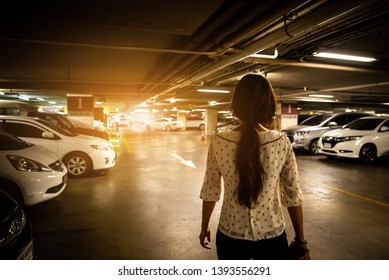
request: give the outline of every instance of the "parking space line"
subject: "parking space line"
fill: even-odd
[[[360,195],[350,192],[340,188],[330,186],[326,186],[329,188],[334,190],[348,195],[353,196],[366,201],[386,207],[389,207],[389,204],[373,199]]]
[[[341,188],[335,187],[324,183],[320,183],[324,186],[332,190],[358,198],[375,204],[386,207],[389,207],[389,204],[388,204],[384,202],[366,197],[352,192],[350,192]],[[304,178],[299,177],[302,179]]]
[[[131,153],[132,151],[125,137],[122,137],[124,143],[128,152]]]

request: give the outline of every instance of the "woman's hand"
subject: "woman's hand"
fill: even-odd
[[[211,242],[211,233],[209,229],[207,227],[206,229],[202,229],[199,236],[201,246],[207,249],[212,249],[208,246],[209,242]],[[206,240],[208,241],[207,243]]]
[[[303,249],[305,253],[300,259],[301,260],[309,260],[311,259],[310,255],[310,251],[308,247],[307,248],[307,244],[301,244],[300,242],[299,246]]]

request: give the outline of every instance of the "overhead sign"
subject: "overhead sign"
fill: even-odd
[[[67,97],[67,101],[68,111],[69,115],[74,116],[93,116],[94,114],[94,99],[92,95],[84,95],[68,94]]]

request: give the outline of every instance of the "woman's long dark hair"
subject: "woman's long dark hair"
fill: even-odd
[[[263,179],[266,174],[263,169],[260,162],[260,142],[257,132],[257,128],[259,124],[269,129],[273,128],[276,109],[276,99],[274,91],[270,83],[265,77],[258,75],[245,75],[239,82],[236,87],[232,102],[232,111],[235,116],[241,120],[242,124],[242,128],[241,138],[238,147],[236,164],[240,179],[236,192],[240,204],[250,208],[256,201],[263,188]]]

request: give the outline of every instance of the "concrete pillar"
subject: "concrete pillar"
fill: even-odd
[[[291,126],[297,125],[298,123],[298,115],[297,104],[295,103],[287,103],[281,102],[277,104],[279,109],[278,111],[280,114],[280,127],[279,129],[281,130]]]
[[[186,113],[184,112],[178,112],[177,115],[177,121],[181,121],[182,122],[184,127],[183,130],[186,130]]]
[[[217,124],[217,109],[206,109],[205,120],[205,135],[208,136],[213,135],[214,133],[214,129],[216,128]]]

